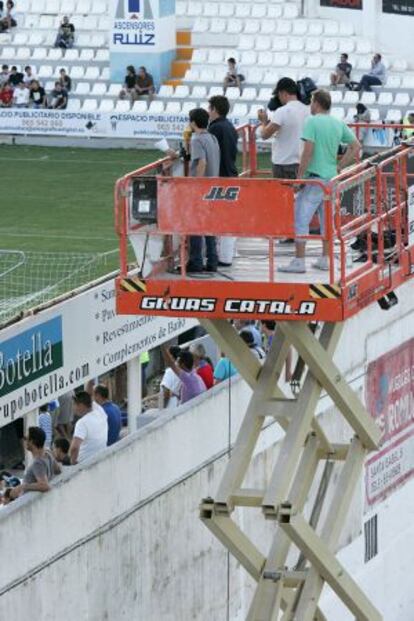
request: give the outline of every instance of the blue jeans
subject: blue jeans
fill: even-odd
[[[382,85],[382,82],[377,77],[366,74],[362,76],[359,86],[359,90],[364,91],[372,91],[371,86]]]
[[[309,235],[309,225],[315,213],[318,212],[320,223],[320,229],[322,236],[325,231],[324,194],[324,192],[322,187],[318,185],[307,185],[296,194],[295,207],[295,231],[296,235]],[[320,179],[323,183],[328,183],[328,181]],[[301,242],[306,240],[297,240]]]
[[[199,236],[190,236],[190,251],[189,262],[192,268],[197,269],[201,271],[203,268],[203,259],[202,255],[203,245],[203,237]],[[205,236],[207,263],[209,267],[217,268],[218,258],[216,244],[216,238],[212,236]]]

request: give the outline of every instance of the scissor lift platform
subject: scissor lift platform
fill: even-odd
[[[333,360],[345,320],[377,300],[384,308],[391,307],[393,291],[414,276],[414,184],[409,169],[414,153],[414,146],[404,145],[350,168],[324,187],[326,232],[307,236],[306,274],[280,273],[277,268],[293,258],[292,246],[280,243],[281,238],[294,237],[294,194],[301,182],[283,182],[259,178],[255,164],[254,129],[243,127],[243,176],[236,179],[190,179],[165,176],[165,160],[130,174],[119,181],[116,190],[116,222],[120,238],[121,274],[117,281],[117,308],[120,313],[198,317],[253,391],[215,498],[205,498],[200,505],[200,519],[236,558],[257,584],[245,621],[327,621],[318,603],[325,583],[330,586],[358,621],[382,621],[382,616],[336,557],[339,539],[368,453],[379,448],[382,434],[356,393],[351,388]],[[186,273],[186,242],[189,235],[237,236],[237,253],[231,269],[194,275]],[[246,488],[244,481],[266,418],[274,418],[285,432],[270,479],[262,489]],[[276,327],[270,350],[262,366],[228,319],[275,319]],[[262,517],[275,523],[272,541],[266,556],[243,531],[234,516],[236,506],[261,511]],[[323,389],[349,424],[353,434],[348,443],[340,443],[326,434],[314,412]],[[305,369],[293,398],[278,385],[288,354],[293,348]],[[316,501],[307,519],[303,510],[320,463],[324,465]],[[329,271],[313,270],[311,263],[320,252],[322,239],[329,243]],[[328,509],[322,512],[333,463],[343,463]],[[136,252],[138,267],[128,271],[128,239]],[[293,544],[300,553],[296,563],[288,568],[287,564]],[[359,250],[353,250],[355,239],[359,240]]]

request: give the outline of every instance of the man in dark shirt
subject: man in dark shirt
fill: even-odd
[[[30,85],[30,94],[29,98],[32,108],[41,108],[45,107],[46,101],[46,96],[45,89],[41,86],[37,80],[33,80]]]
[[[73,24],[69,22],[69,17],[64,15],[61,25],[60,25],[55,43],[55,47],[60,47],[65,49],[73,47],[74,42],[74,38],[75,28]]]
[[[342,53],[340,57],[340,61],[337,65],[335,71],[331,75],[331,85],[335,86],[339,84],[348,84],[350,81],[350,76],[352,69],[352,65],[348,61],[348,54]]]
[[[61,81],[55,81],[55,88],[50,92],[49,107],[51,109],[65,109],[67,105],[68,97],[67,91],[62,87]]]
[[[94,389],[94,394],[93,392],[94,399],[104,410],[107,416],[108,422],[108,436],[107,445],[110,446],[119,440],[119,436],[121,428],[121,412],[119,408],[116,404],[109,400],[109,391],[107,387],[103,385],[97,385]]]
[[[10,84],[14,87],[18,84],[24,81],[24,77],[23,73],[17,71],[17,67],[16,66],[12,66],[9,76],[8,80]]]
[[[152,100],[155,90],[154,83],[152,75],[147,72],[145,67],[141,66],[138,70],[135,89],[137,94],[137,97],[146,96],[148,97],[148,100]]]
[[[210,119],[209,132],[216,137],[220,148],[220,177],[237,177],[238,173],[236,164],[238,135],[234,125],[226,118],[230,108],[229,100],[224,96],[219,95],[209,98],[209,115]],[[233,260],[236,238],[232,237],[222,237],[217,239],[218,243],[218,266],[223,267],[230,267]]]

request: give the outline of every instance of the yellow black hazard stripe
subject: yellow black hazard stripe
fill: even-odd
[[[309,292],[311,297],[315,299],[336,299],[341,297],[341,288],[339,285],[319,284],[312,284],[309,288]]]
[[[133,292],[138,292],[142,293],[147,291],[147,287],[145,281],[137,278],[129,278],[127,279],[122,279],[120,282],[120,288],[125,291],[135,293]]]

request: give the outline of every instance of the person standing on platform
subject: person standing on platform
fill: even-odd
[[[234,126],[227,118],[230,108],[229,100],[224,96],[218,95],[209,98],[209,115],[210,119],[209,128],[209,132],[216,137],[220,148],[220,169],[219,173],[220,177],[238,177],[238,172],[236,164],[237,152],[238,134]],[[235,237],[226,237],[217,238],[218,246],[218,267],[230,267],[233,261],[236,241]]]

